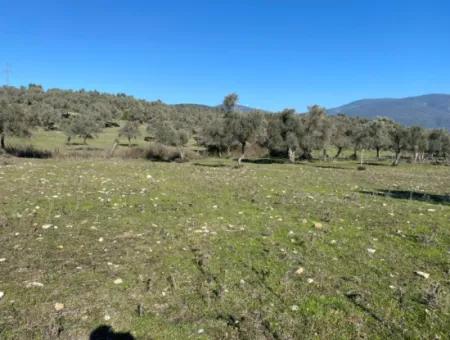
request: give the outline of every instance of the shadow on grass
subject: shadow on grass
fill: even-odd
[[[126,143],[120,143],[117,145],[124,147],[136,147],[139,145],[136,143],[132,143],[130,144]]]
[[[450,205],[450,195],[445,195],[426,193],[413,191],[401,190],[391,190],[381,189],[383,190],[371,191],[358,191],[363,194],[394,198],[399,199],[412,200],[431,203],[440,204]]]
[[[316,164],[314,160],[312,161],[304,161],[300,164],[313,167],[327,169],[332,169],[349,170],[353,170],[356,168],[350,167],[346,167],[338,165],[329,164],[329,165],[317,163]],[[354,165],[359,165],[359,163],[357,164]],[[323,162],[322,160],[321,162]]]
[[[392,162],[390,163],[385,163],[387,162],[383,163],[382,161],[378,162],[366,162],[365,165],[376,166],[381,166],[392,167]]]
[[[197,162],[192,164],[196,166],[207,167],[217,168],[220,167],[226,167],[226,164],[221,163],[213,164],[201,163]]]
[[[260,158],[258,159],[243,159],[242,162],[244,163],[263,164],[283,164],[287,162],[285,159],[271,158]]]
[[[41,150],[37,149],[30,145],[28,146],[8,146],[4,149],[7,154],[22,158],[37,158],[44,159],[51,158],[52,156],[52,152],[47,150]]]
[[[75,142],[66,142],[66,145],[69,146],[79,146],[88,145],[87,143]]]
[[[326,169],[332,169],[349,170],[354,170],[354,168],[350,167],[335,166],[331,165],[318,165],[305,163],[305,164],[310,165],[314,167]]]
[[[128,332],[114,332],[114,331],[111,326],[105,325],[101,325],[91,332],[89,339],[90,340],[135,340],[135,337]]]

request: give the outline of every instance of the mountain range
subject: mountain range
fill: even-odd
[[[398,122],[408,126],[417,125],[429,128],[445,128],[450,130],[450,95],[446,94],[428,94],[419,96],[395,99],[396,98],[368,99],[359,100],[332,109],[328,109],[328,114],[335,114],[344,113],[351,116],[357,116],[371,119],[380,116],[388,117]]]
[[[327,112],[332,115],[343,113],[351,116],[355,116],[372,119],[381,116],[390,118],[404,125],[411,126],[417,125],[428,128],[444,128],[450,130],[450,94],[427,94],[423,95],[403,98],[392,98],[364,99],[356,101],[334,108],[328,109]],[[243,112],[248,112],[256,109],[246,106],[238,105],[237,110]],[[205,108],[208,106],[193,104],[184,104],[187,105],[200,106]],[[207,108],[221,108],[222,104],[217,106]],[[266,112],[270,111],[262,110]]]

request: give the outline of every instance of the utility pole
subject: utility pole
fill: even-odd
[[[10,81],[10,77],[11,73],[12,73],[10,64],[7,63],[3,71],[4,76],[5,80],[5,85],[9,86]]]

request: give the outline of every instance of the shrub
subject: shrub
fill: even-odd
[[[43,150],[35,149],[33,146],[29,145],[27,146],[9,146],[5,148],[5,151],[9,154],[17,157],[26,158],[39,158],[43,159],[52,157],[52,152],[47,150]]]
[[[159,161],[170,162],[175,161],[187,161],[198,158],[198,154],[194,152],[189,150],[184,152],[184,159],[182,160],[180,159],[180,155],[179,150],[175,147],[167,146],[159,143],[155,143],[150,145],[150,146],[145,153],[145,158],[150,160]]]
[[[146,152],[145,158],[150,160],[159,161],[165,161],[167,162],[174,161],[179,158],[179,153],[176,148],[167,146],[157,143],[150,145]]]

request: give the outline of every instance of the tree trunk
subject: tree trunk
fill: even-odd
[[[327,152],[325,148],[323,150],[323,161],[326,161],[328,158]]]
[[[357,149],[358,148],[354,147],[354,151],[352,155],[350,157],[351,159],[356,160],[357,160]]]
[[[360,165],[362,168],[364,161],[364,149],[361,149],[360,154]]]
[[[132,138],[128,137],[128,147],[131,147],[131,139]]]
[[[414,146],[414,156],[413,163],[417,163],[419,158],[419,153],[418,146]]]
[[[238,166],[241,167],[242,163],[243,158],[244,160],[245,154],[245,147],[246,143],[244,143],[246,142],[242,143],[241,150],[241,155],[238,159]]]
[[[67,139],[67,144],[70,144],[71,140],[71,136],[68,136]]]
[[[302,157],[301,155],[302,159],[304,159],[310,161],[313,159],[312,155],[310,150],[306,149],[303,152]]]
[[[338,149],[336,155],[334,157],[336,160],[340,155],[341,153],[343,148],[342,147],[338,147]]]
[[[3,134],[1,134],[0,140],[0,144],[2,149],[5,149],[5,135]]]
[[[182,147],[178,148],[178,150],[181,162],[182,161],[184,161],[185,157],[184,153],[182,148],[180,148]]]
[[[395,158],[393,163],[392,164],[393,166],[397,166],[399,164],[401,152],[400,151],[396,151],[395,154]]]
[[[86,139],[87,141],[87,137],[83,137],[83,144],[87,144]]]
[[[288,156],[289,160],[291,163],[295,163],[295,157],[296,159],[295,151],[290,148],[288,148]]]
[[[380,148],[378,147],[376,147],[376,157],[379,162],[380,159]]]
[[[110,151],[109,156],[110,157],[112,157],[116,148],[117,148],[118,144],[118,140],[115,140],[115,141]]]

